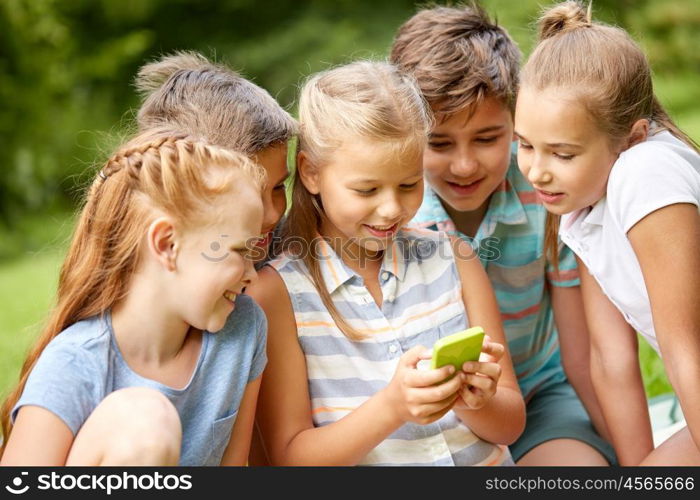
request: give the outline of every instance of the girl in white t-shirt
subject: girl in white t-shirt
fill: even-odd
[[[592,341],[591,375],[621,465],[652,464],[700,465],[700,251],[700,155],[696,144],[674,125],[653,94],[650,69],[644,54],[623,29],[590,22],[590,15],[578,2],[565,2],[547,11],[540,21],[540,42],[524,68],[515,114],[515,130],[519,140],[518,163],[550,214],[547,239],[549,255],[558,253],[557,232],[576,254],[582,269],[581,284]],[[649,414],[639,366],[636,331],[640,332],[663,357],[669,379],[678,395],[688,426],[654,450]]]

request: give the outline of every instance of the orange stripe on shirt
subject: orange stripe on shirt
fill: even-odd
[[[499,450],[499,452],[496,458],[492,461],[486,464],[486,466],[493,466],[498,464],[501,463],[506,452],[506,447],[502,445],[497,445]]]
[[[319,407],[312,410],[312,414],[341,411],[353,411],[357,408],[355,407]]]
[[[503,321],[510,320],[515,320],[520,319],[529,315],[534,314],[539,311],[540,307],[540,303],[534,305],[523,310],[519,311],[515,313],[502,313],[501,317]]]
[[[297,327],[304,327],[308,328],[319,327],[325,327],[329,328],[338,327],[335,323],[320,321],[312,321],[310,322],[296,322]],[[374,329],[376,330],[362,329],[358,329],[357,331],[362,334],[366,334],[369,335],[373,334],[386,332],[394,329],[393,327],[383,327],[385,328]]]
[[[406,321],[399,325],[392,327],[387,327],[374,330],[363,329],[357,330],[361,333],[374,334],[405,327],[408,323],[429,315],[449,306],[454,303],[458,302],[457,298],[446,303],[431,310],[409,317]],[[297,327],[336,327],[335,323],[319,321],[302,322],[296,321]]]
[[[330,270],[333,277],[335,281],[335,285],[336,287],[340,285],[340,280],[334,268],[330,259],[328,259],[329,255],[327,245],[324,240],[322,247],[322,254],[325,260],[325,264]]]
[[[579,275],[578,269],[572,269],[564,271],[560,270],[558,273],[554,271],[547,272],[547,277],[549,281],[568,281],[580,278]]]

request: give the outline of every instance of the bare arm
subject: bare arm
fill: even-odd
[[[600,435],[606,439],[610,438],[592,382],[590,371],[590,340],[583,305],[580,287],[561,287],[550,285],[550,292],[553,314],[559,337],[562,364],[568,379],[582,402],[594,426]]]
[[[433,421],[448,411],[454,401],[459,384],[458,377],[439,385],[434,385],[449,376],[448,367],[423,373],[414,368],[422,353],[422,348],[415,348],[402,355],[397,373],[391,383],[339,421],[320,427],[313,427],[305,357],[298,341],[293,309],[285,286],[278,273],[269,267],[260,271],[260,279],[249,292],[265,312],[268,320],[268,362],[263,378],[259,400],[257,420],[272,465],[354,465],[408,419],[419,422]],[[416,415],[408,415],[396,397],[408,377],[411,387],[422,384],[419,390],[410,392],[415,401],[408,411],[416,410]]]
[[[700,217],[697,206],[690,204],[675,204],[660,209],[646,216],[628,231],[628,237],[640,263],[651,305],[654,327],[668,377],[679,399],[696,447],[700,450],[700,254]]]
[[[478,410],[454,409],[458,416],[472,431],[486,441],[504,444],[511,444],[522,434],[525,424],[525,405],[517,381],[507,346],[497,302],[490,282],[478,258],[467,243],[458,238],[451,238],[462,285],[462,294],[470,324],[481,326],[493,342],[503,345],[503,354],[498,362],[501,377],[497,377],[497,390],[488,402]]]
[[[0,462],[1,466],[65,466],[74,438],[69,427],[56,415],[43,407],[28,405],[20,408],[16,420]]]
[[[637,465],[653,448],[651,425],[638,358],[638,349],[636,332],[624,319],[621,314],[605,295],[584,264],[577,258],[580,272],[581,286],[587,323],[591,338],[591,378],[620,465]]]
[[[261,381],[261,376],[253,381],[248,383],[240,405],[227,447],[222,457],[221,466],[241,466],[246,465],[249,453],[254,421],[256,405]]]

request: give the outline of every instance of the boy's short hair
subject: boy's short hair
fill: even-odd
[[[270,147],[285,143],[298,132],[298,123],[277,102],[268,92],[223,64],[213,62],[196,52],[181,51],[165,56],[140,68],[135,83],[144,100],[137,114],[138,127],[142,130],[162,126],[169,126],[206,138],[208,142],[252,156]]]
[[[485,97],[493,96],[499,99],[513,111],[518,87],[518,77],[521,52],[505,29],[492,22],[484,9],[476,3],[467,6],[443,7],[421,10],[399,28],[393,43],[390,56],[391,61],[402,70],[412,74],[434,112],[444,117],[466,108],[474,109]]]

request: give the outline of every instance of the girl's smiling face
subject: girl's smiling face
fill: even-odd
[[[177,271],[169,291],[173,295],[174,308],[185,322],[199,329],[215,332],[221,329],[235,306],[236,299],[257,277],[252,263],[256,248],[254,243],[259,239],[263,216],[263,207],[259,193],[242,178],[236,189],[229,193],[220,195],[216,201],[214,210],[208,212],[208,221],[184,230],[179,237],[179,250],[177,256]]]
[[[397,153],[392,146],[366,140],[348,141],[332,153],[328,163],[318,168],[311,166],[303,177],[306,188],[313,194],[319,194],[322,201],[325,217],[321,229],[321,234],[343,244],[349,240],[352,255],[372,255],[385,249],[401,227],[410,221],[420,206],[423,196],[422,147],[409,147]]]
[[[612,146],[610,137],[597,127],[588,111],[569,91],[552,87],[539,90],[524,86],[518,94],[515,116],[515,133],[518,138],[518,163],[520,170],[536,190],[538,197],[549,212],[560,215],[593,205],[605,195],[607,182],[611,169],[620,152]]]

